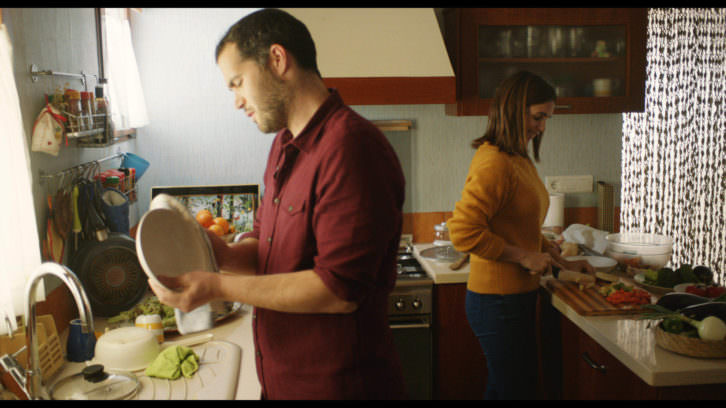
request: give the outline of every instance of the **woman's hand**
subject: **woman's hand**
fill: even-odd
[[[529,273],[533,275],[550,273],[553,265],[562,268],[561,264],[556,261],[549,253],[537,252],[525,252],[519,262],[521,266],[528,270]]]
[[[184,312],[188,312],[217,298],[220,274],[216,273],[200,271],[194,271],[175,277],[157,276],[157,278],[164,286],[160,285],[153,280],[149,279],[148,281],[151,288],[158,298],[160,302],[179,309]]]
[[[560,263],[564,266],[564,269],[570,270],[583,273],[594,274],[595,272],[594,268],[585,260],[568,261],[563,258]]]

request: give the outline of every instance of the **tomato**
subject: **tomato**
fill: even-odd
[[[707,291],[706,289],[699,286],[694,285],[690,285],[685,288],[687,293],[689,293],[704,297],[707,297]]]
[[[714,298],[719,296],[726,292],[726,288],[725,287],[715,286],[710,286],[705,289],[706,294],[705,296],[710,298]]]

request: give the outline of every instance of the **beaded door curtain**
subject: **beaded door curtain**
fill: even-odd
[[[671,266],[677,267],[684,263],[709,266],[714,271],[714,280],[723,285],[726,281],[726,9],[649,9],[648,21],[646,92],[644,113],[623,113],[621,230],[663,234],[673,238],[674,244]]]

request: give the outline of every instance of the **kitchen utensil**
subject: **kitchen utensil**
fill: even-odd
[[[128,326],[109,330],[98,338],[95,349],[95,355],[92,363],[101,364],[111,370],[126,371],[137,371],[145,369],[157,356],[161,349],[155,335],[151,332],[143,328],[132,326]]]
[[[69,265],[70,269],[74,271],[82,283],[90,301],[94,315],[109,317],[129,309],[139,302],[144,295],[148,287],[147,280],[137,257],[135,241],[127,235],[119,233],[112,233],[105,241],[99,242],[92,240],[83,242],[80,248],[74,255]]]
[[[583,244],[577,244],[578,247],[585,255],[590,256],[601,257],[605,257],[605,255],[590,248]]]
[[[462,268],[469,260],[469,254],[465,254],[457,261],[449,265],[450,270],[458,270]]]
[[[79,248],[79,236],[82,231],[82,226],[79,215],[78,204],[79,192],[78,185],[74,185],[72,189],[71,196],[71,204],[73,211],[73,228],[72,226],[74,244],[73,249],[74,254]]]
[[[152,200],[149,211],[141,218],[137,230],[136,246],[139,260],[144,271],[150,279],[164,286],[157,278],[157,275],[175,277],[193,271],[200,271],[218,272],[218,268],[208,236],[202,227],[179,201],[167,194],[159,194]],[[180,333],[185,334],[208,329],[213,327],[213,312],[209,303],[187,313],[175,308],[177,327]]]
[[[584,260],[588,262],[596,271],[604,272],[608,272],[615,268],[618,262],[613,259],[608,257],[590,256],[571,256],[564,259],[571,261]]]
[[[661,268],[670,261],[672,253],[673,240],[665,235],[645,233],[622,233],[608,234],[605,238],[607,245],[607,249],[605,255],[613,258],[620,262],[634,258],[640,258],[640,263],[655,269]]]
[[[608,249],[623,253],[637,255],[657,255],[672,252],[673,240],[669,237],[664,235],[647,233],[628,232],[624,233],[618,233],[610,234],[605,237],[608,245]]]
[[[92,359],[94,355],[96,340],[95,333],[91,332],[82,322],[80,319],[74,319],[70,321],[69,330],[69,334],[67,342],[67,358],[69,361],[78,362],[86,361]]]
[[[50,388],[50,397],[55,400],[116,400],[132,398],[138,391],[140,387],[138,378],[134,374],[125,372],[106,371],[103,365],[95,364],[86,367],[80,372],[60,380]]]

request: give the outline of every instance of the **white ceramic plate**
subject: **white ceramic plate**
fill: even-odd
[[[603,272],[609,272],[617,265],[617,261],[613,259],[608,257],[588,256],[572,256],[564,258],[569,261],[585,260],[591,265],[598,271]]]
[[[165,276],[176,277],[188,272],[199,270],[217,272],[218,268],[206,232],[177,200],[167,194],[161,194],[152,200],[149,211],[142,217],[137,228],[136,239],[137,256],[143,269],[149,278],[160,284],[156,276]]]

